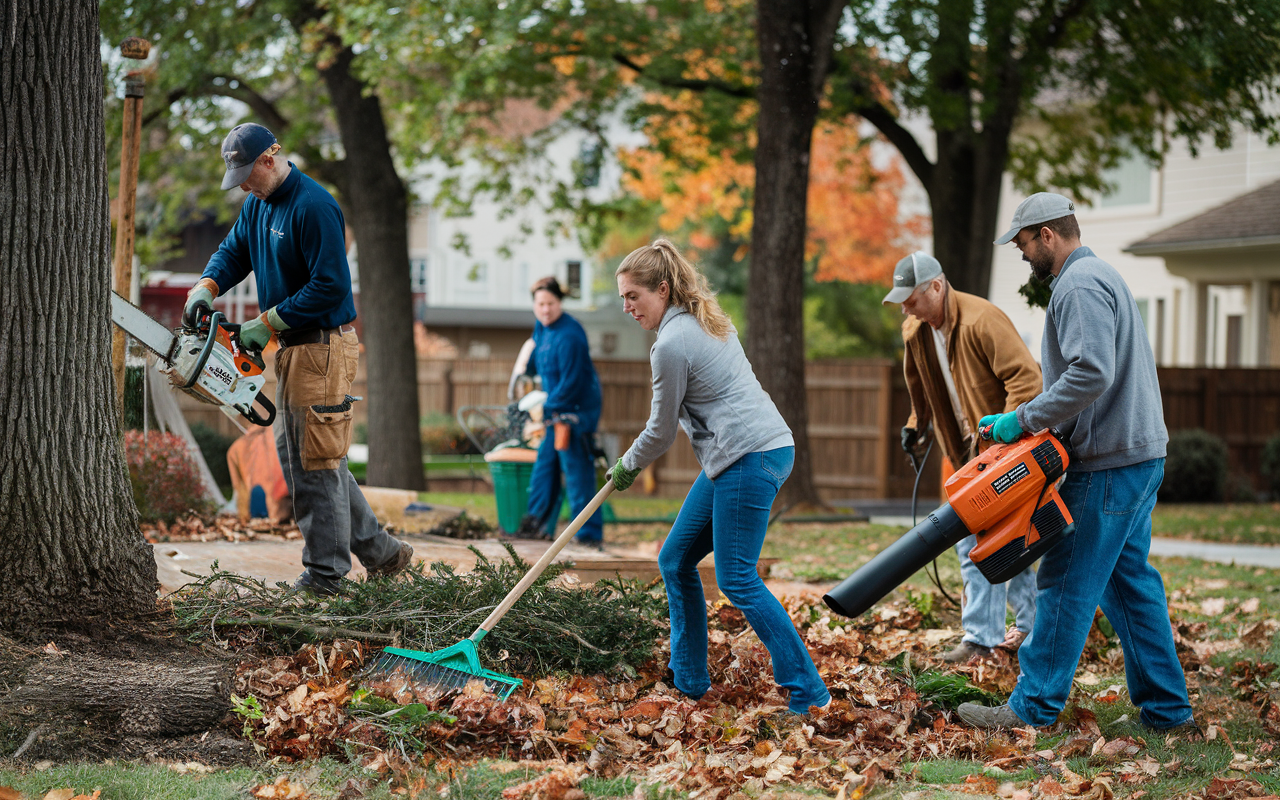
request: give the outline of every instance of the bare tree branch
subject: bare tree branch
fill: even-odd
[[[882,104],[871,99],[859,79],[855,78],[851,81],[855,95],[864,100],[849,109],[874,125],[896,148],[927,191],[931,191],[934,166],[912,133],[900,124],[894,115]]]

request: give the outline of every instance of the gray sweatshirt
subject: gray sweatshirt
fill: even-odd
[[[1154,358],[1138,308],[1121,274],[1086,247],[1077,248],[1068,258],[1051,284],[1052,294],[1046,317],[1042,347],[1043,394],[1017,408],[1017,420],[1024,430],[1033,432],[1056,426],[1068,438],[1075,454],[1070,470],[1095,471],[1132,465],[1165,456],[1168,439]]]
[[[684,308],[671,305],[664,314],[650,355],[653,386],[651,414],[646,427],[621,459],[628,470],[646,467],[668,450],[675,440],[678,422],[690,439],[698,462],[708,477],[713,479],[746,454],[794,445],[791,432],[768,394],[761,387],[734,331],[723,342],[708,334]]]

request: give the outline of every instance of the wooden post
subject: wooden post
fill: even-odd
[[[118,209],[116,240],[113,263],[113,283],[115,291],[128,299],[132,280],[132,265],[135,243],[135,217],[143,100],[145,83],[141,70],[135,70],[126,74],[119,190],[117,195]],[[112,361],[117,390],[118,406],[123,419],[124,401],[126,334],[117,326],[113,326]],[[121,43],[121,54],[128,59],[142,60],[148,57],[150,45],[146,39],[130,36]]]

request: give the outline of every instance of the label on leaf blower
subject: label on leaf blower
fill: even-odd
[[[1030,475],[1029,470],[1025,463],[1019,463],[1008,472],[995,479],[992,483],[992,487],[997,494],[1001,494],[1010,487]]]

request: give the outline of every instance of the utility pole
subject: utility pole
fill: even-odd
[[[130,300],[135,242],[135,217],[143,102],[145,82],[142,69],[136,69],[126,73],[119,189],[117,197],[118,204],[117,235],[113,263],[113,285],[117,293]],[[113,326],[112,360],[117,392],[118,407],[123,419],[124,405],[126,336],[119,326]],[[128,37],[120,45],[121,54],[126,58],[142,61],[149,55],[150,43],[144,38]]]

